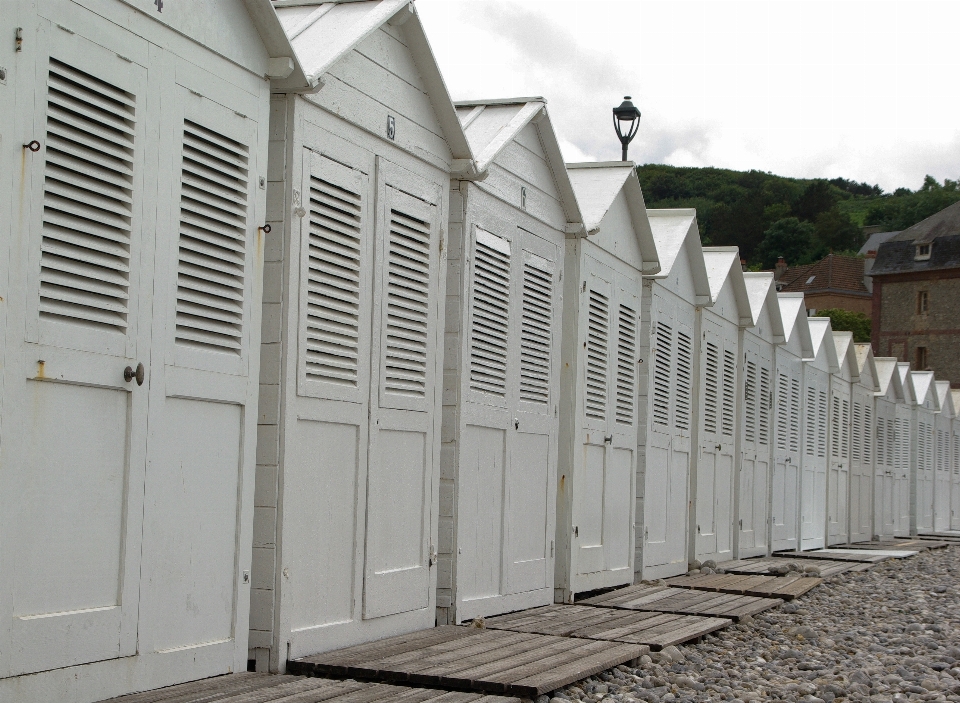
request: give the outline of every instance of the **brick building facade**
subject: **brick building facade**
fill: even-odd
[[[876,260],[870,274],[873,280],[872,313],[872,343],[876,356],[892,356],[909,363],[914,370],[934,369],[938,379],[949,380],[954,388],[960,387],[960,203],[956,203],[898,234],[879,246]]]

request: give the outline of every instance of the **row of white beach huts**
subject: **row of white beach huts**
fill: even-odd
[[[2,0],[0,56],[0,603],[0,701],[88,701],[246,668],[281,672],[289,659],[409,631],[576,598],[587,591],[687,572],[689,561],[732,558],[960,527],[960,424],[949,384],[873,353],[822,318],[807,318],[801,295],[777,293],[771,273],[743,273],[736,247],[702,247],[694,210],[648,210],[631,162],[565,164],[543,98],[452,103],[413,5],[407,0],[344,1]]]

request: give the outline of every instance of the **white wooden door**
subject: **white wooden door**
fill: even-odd
[[[371,178],[344,154],[332,153],[338,160],[304,149],[299,193],[304,215],[294,223],[299,265],[296,356],[296,398],[287,400],[296,417],[287,424],[284,461],[283,512],[291,517],[281,536],[283,565],[288,565],[280,595],[284,630],[289,632],[290,656],[295,657],[329,647],[330,627],[361,619],[364,519],[370,391],[374,244],[375,234]],[[325,132],[319,132],[321,138],[315,144],[326,152],[336,141]]]
[[[894,476],[897,514],[896,521],[896,536],[910,536],[911,513],[910,496],[910,481],[909,477],[913,439],[911,429],[911,410],[905,404],[897,403],[896,408],[895,433],[895,469]]]
[[[636,413],[637,343],[639,315],[638,283],[623,278],[586,254],[583,263],[584,289],[581,294],[580,325],[583,353],[581,367],[583,435],[582,466],[575,476],[573,509],[575,574],[592,578],[583,582],[593,588],[624,581],[621,575],[632,569],[633,489],[637,432]],[[585,590],[574,582],[573,590]]]
[[[826,373],[808,366],[805,373],[805,385],[804,450],[801,485],[801,549],[814,549],[824,547],[827,467],[828,382]]]
[[[892,537],[895,533],[897,511],[894,473],[895,471],[896,423],[895,416],[895,406],[891,403],[878,399],[876,403],[876,421],[875,425],[876,439],[875,455],[876,461],[876,484],[877,498],[875,502],[877,515],[878,534],[882,537]]]
[[[849,522],[850,442],[850,421],[851,413],[850,384],[842,380],[834,379],[831,390],[830,423],[830,461],[828,493],[829,504],[828,508],[827,545],[847,543]]]
[[[798,359],[794,365],[781,364],[777,374],[776,444],[774,466],[772,478],[771,523],[771,550],[795,550],[798,545],[798,519],[800,480],[800,432],[802,411],[801,395],[800,363]]]
[[[741,457],[739,488],[739,513],[738,520],[740,557],[765,554],[767,550],[767,527],[768,481],[771,453],[771,424],[773,416],[773,407],[771,381],[771,361],[768,354],[764,354],[757,342],[746,337],[744,356],[744,397]]]
[[[686,565],[689,468],[691,444],[693,335],[689,320],[683,317],[676,301],[656,294],[652,305],[650,374],[648,417],[647,463],[644,500],[644,566],[654,568],[680,564],[680,571]]]
[[[163,139],[158,182],[160,194],[157,218],[153,346],[147,467],[144,495],[139,651],[166,652],[201,646],[226,671],[234,663],[238,608],[244,615],[242,626],[245,630],[250,587],[242,585],[239,562],[241,511],[252,498],[253,476],[243,470],[244,456],[254,448],[249,403],[256,401],[250,383],[252,357],[251,339],[260,339],[252,321],[262,298],[259,267],[262,257],[256,204],[259,186],[257,102],[249,95],[197,67],[179,61],[172,66],[176,82],[165,86],[159,126]]]
[[[851,542],[871,540],[873,533],[873,521],[874,456],[874,401],[872,395],[856,384],[853,389],[850,441],[850,538]]]
[[[728,559],[732,553],[733,509],[733,470],[734,434],[737,430],[736,409],[737,376],[736,371],[736,331],[731,332],[705,317],[703,323],[701,355],[701,371],[702,407],[700,454],[697,467],[696,558]]]
[[[934,531],[950,530],[950,488],[951,484],[950,461],[950,434],[951,425],[950,420],[937,415],[935,420],[936,428],[935,466],[936,470],[934,493],[934,506],[933,527]]]
[[[519,234],[520,255],[513,269],[514,291],[513,330],[519,330],[514,334],[510,354],[512,361],[511,382],[514,417],[510,457],[504,488],[503,595],[551,587],[553,583],[553,543],[555,532],[555,510],[559,361],[559,335],[557,331],[562,312],[561,285],[559,279],[561,250],[559,246],[521,228]]]
[[[151,370],[150,342],[154,231],[143,220],[155,206],[155,189],[147,171],[155,167],[157,145],[149,128],[150,85],[146,68],[118,57],[118,47],[104,47],[41,19],[36,38],[34,132],[41,148],[36,154],[23,150],[29,192],[21,194],[27,220],[20,267],[25,283],[25,333],[22,353],[9,355],[12,364],[19,355],[22,386],[9,390],[22,399],[22,412],[10,416],[17,428],[6,431],[5,463],[18,469],[0,472],[0,516],[7,541],[0,555],[3,624],[0,628],[0,677],[131,655],[136,652],[148,395]],[[124,370],[144,364],[146,385],[125,379]]]
[[[380,157],[377,163],[377,239],[371,360],[376,364],[371,373],[370,432],[365,513],[367,517],[365,540],[364,613],[366,619],[427,608],[431,586],[431,537],[434,496],[434,440],[439,420],[436,411],[440,331],[441,277],[440,188]]]
[[[935,472],[934,461],[934,446],[935,438],[931,414],[919,409],[918,413],[916,446],[917,482],[916,492],[917,504],[917,528],[922,531],[929,531],[933,529],[934,479]]]
[[[952,477],[951,484],[951,530],[960,530],[960,419],[954,419],[953,423],[951,454],[952,458],[951,473]]]

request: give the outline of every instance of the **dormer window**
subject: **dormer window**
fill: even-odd
[[[929,260],[931,255],[931,246],[930,242],[925,244],[917,244],[915,252],[915,260],[920,261]]]

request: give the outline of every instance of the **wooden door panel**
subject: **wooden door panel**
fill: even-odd
[[[551,523],[548,516],[553,498],[549,493],[550,483],[549,476],[551,451],[550,435],[522,432],[516,433],[511,454],[511,470],[507,480],[506,542],[509,546],[505,567],[503,591],[506,595],[547,587],[552,581],[552,574],[548,574],[547,563],[549,549],[548,540],[548,527]]]
[[[630,518],[633,499],[632,480],[634,451],[630,449],[614,448],[608,448],[603,490],[603,537],[604,569],[610,571],[627,568],[630,563],[630,538],[633,528]]]
[[[601,571],[604,563],[603,546],[604,506],[606,448],[604,444],[588,444],[584,446],[583,479],[577,489],[575,500],[574,523],[577,529],[575,538],[579,554],[578,559],[579,573],[586,574]]]
[[[504,477],[507,458],[506,431],[492,427],[468,425],[463,430],[459,477],[459,497],[457,535],[458,558],[470,566],[458,572],[458,597],[465,601],[499,595],[501,591],[501,550],[503,543],[504,503]]]

